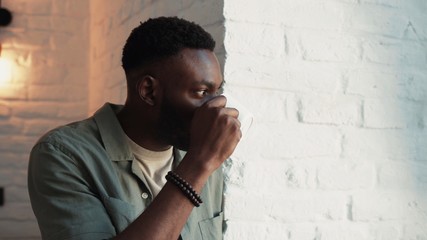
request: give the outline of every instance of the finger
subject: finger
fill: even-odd
[[[239,111],[235,108],[228,108],[226,107],[222,109],[222,112],[227,115],[235,118],[238,118],[239,114]]]
[[[211,99],[205,103],[204,102],[204,106],[209,107],[218,107],[222,108],[225,107],[227,101],[226,97],[220,95]]]

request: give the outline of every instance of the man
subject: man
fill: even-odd
[[[196,24],[173,17],[163,17],[148,20],[133,30],[124,47],[122,61],[127,80],[128,97],[124,106],[106,104],[90,118],[55,129],[43,136],[34,147],[30,156],[28,183],[32,207],[37,218],[43,239],[194,239],[222,239],[222,192],[223,178],[220,166],[232,153],[241,137],[240,123],[237,119],[238,113],[236,109],[225,107],[226,98],[220,95],[224,83],[218,62],[213,51],[215,43],[211,36]]]

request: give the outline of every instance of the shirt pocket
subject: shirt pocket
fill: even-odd
[[[203,240],[219,240],[223,239],[223,221],[224,219],[223,212],[220,212],[218,215],[212,218],[203,220],[199,222],[199,226]]]
[[[124,230],[129,224],[133,222],[136,217],[136,211],[135,207],[131,204],[122,200],[116,198],[108,197],[104,197],[103,200],[104,205],[111,220],[116,230],[117,234]]]

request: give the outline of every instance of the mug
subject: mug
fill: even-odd
[[[253,122],[253,118],[254,118],[251,112],[233,97],[230,93],[226,92],[222,93],[224,94],[221,94],[227,98],[227,102],[225,107],[238,109],[239,113],[238,120],[240,121],[241,125],[242,139],[243,139],[251,126]]]

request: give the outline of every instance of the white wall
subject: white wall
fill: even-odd
[[[226,60],[225,77],[235,96],[252,111],[256,118],[249,137],[239,151],[239,159],[232,164],[233,168],[227,197],[228,239],[253,239],[332,240],[427,239],[427,137],[426,133],[427,110],[425,106],[427,98],[427,2],[423,0],[396,1],[378,0],[301,0],[297,1],[283,0],[229,0],[224,3]]]
[[[0,239],[39,239],[39,230],[30,206],[27,190],[27,175],[28,153],[39,137],[48,130],[60,125],[85,118],[90,115],[106,101],[121,103],[125,101],[126,84],[121,64],[121,51],[125,41],[133,28],[150,17],[165,15],[176,15],[199,23],[212,33],[218,43],[217,54],[224,59],[224,49],[222,45],[224,32],[222,11],[223,7],[222,1],[189,1],[185,0],[151,1],[135,0],[119,1],[89,0],[3,0],[1,5],[12,11],[14,18],[12,24],[6,28],[0,28],[0,41],[3,47],[2,57],[11,60],[13,70],[11,82],[0,86],[0,187],[5,188],[5,205],[0,207]]]

